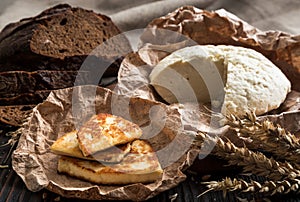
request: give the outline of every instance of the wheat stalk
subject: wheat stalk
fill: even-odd
[[[0,144],[0,148],[10,146],[10,148],[8,152],[7,157],[3,160],[4,164],[7,163],[8,160],[12,153],[14,148],[18,141],[21,133],[20,129],[17,130],[12,132],[5,133],[7,134],[5,135],[10,137],[10,138],[7,142],[1,145]],[[7,165],[0,165],[0,169],[4,169],[10,167]]]
[[[218,136],[212,137],[204,133],[199,132],[197,137],[194,143],[199,146],[203,147],[205,146],[214,147],[212,154],[224,159],[228,161],[229,165],[237,165],[242,167],[244,172],[248,173],[249,172],[256,175],[261,176],[267,176],[268,179],[276,181],[286,179],[291,179],[300,178],[300,171],[293,167],[290,163],[286,162],[279,162],[272,158],[266,157],[263,153],[259,152],[254,152],[245,147],[240,148],[235,146],[230,140],[226,142],[219,137]]]
[[[216,181],[204,182],[201,184],[206,184],[208,189],[207,191],[199,195],[200,196],[212,190],[219,191],[223,191],[223,195],[226,196],[227,191],[236,191],[245,192],[249,193],[249,192],[258,194],[263,194],[263,196],[271,196],[275,194],[287,194],[291,192],[298,194],[300,193],[300,180],[298,179],[290,179],[279,181],[266,181],[262,183],[258,182],[259,181],[252,180],[248,182],[244,180],[235,178],[233,179],[227,177],[221,181]]]
[[[230,140],[206,134],[206,133],[199,132],[195,140],[195,144],[202,147],[214,147],[211,154],[215,155],[228,161],[229,165],[237,165],[242,167],[244,172],[248,172],[259,176],[263,176],[267,178],[266,182],[261,183],[253,180],[249,182],[239,179],[234,179],[226,178],[221,181],[204,182],[207,184],[208,190],[202,194],[212,190],[222,190],[224,195],[229,191],[238,191],[256,193],[262,193],[267,196],[277,194],[275,193],[285,194],[292,192],[299,194],[300,192],[300,173],[298,163],[300,163],[300,141],[292,134],[279,125],[273,124],[270,120],[258,121],[254,113],[248,113],[244,119],[240,119],[232,115],[225,117],[226,123],[230,128],[236,131],[236,135],[241,139],[246,138],[251,140],[251,146],[255,145],[255,147],[272,154],[272,157],[269,158],[262,153],[252,151],[245,146],[243,147],[236,147]],[[281,162],[276,160],[283,160],[286,162]]]
[[[273,154],[276,159],[281,160],[286,160],[292,162],[296,164],[300,163],[300,140],[292,134],[284,129],[279,125],[274,125],[271,121],[267,120],[261,122],[257,121],[257,119],[254,113],[248,113],[246,118],[242,120],[232,115],[227,116],[227,123],[230,127],[236,131],[238,135],[247,138],[251,139],[253,145],[259,145],[260,149]]]

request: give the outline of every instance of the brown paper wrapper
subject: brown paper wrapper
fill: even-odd
[[[22,134],[17,148],[13,154],[13,168],[25,183],[29,190],[34,191],[38,191],[44,188],[66,197],[73,197],[85,199],[102,200],[111,200],[116,199],[140,201],[152,197],[161,192],[176,186],[187,177],[181,172],[188,167],[194,160],[197,154],[197,150],[190,147],[192,139],[187,135],[182,126],[180,115],[176,109],[158,102],[137,98],[129,98],[124,96],[118,95],[107,89],[94,86],[83,86],[54,91],[49,96],[46,101],[34,108],[32,114],[22,129]],[[149,110],[158,109],[154,114],[160,117],[164,114],[165,122],[157,134],[146,138],[151,144],[156,152],[164,170],[162,179],[155,181],[157,182],[146,184],[132,184],[121,186],[96,185],[57,173],[57,166],[58,156],[50,152],[50,147],[55,140],[65,133],[73,130],[78,127],[93,114],[98,113],[109,113],[122,116],[123,111],[127,107],[132,122],[141,126],[144,131],[144,135],[152,132],[144,125],[151,122],[151,127],[160,127],[149,118]],[[165,150],[171,143],[175,146]],[[77,111],[81,106],[85,106],[81,110]],[[77,99],[74,103],[74,95]],[[114,107],[117,103],[120,106]],[[188,147],[185,143],[189,143]]]

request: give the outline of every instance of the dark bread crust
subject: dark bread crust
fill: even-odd
[[[4,28],[0,34],[0,71],[17,70],[33,71],[40,70],[78,70],[87,56],[97,47],[101,44],[100,48],[93,52],[92,55],[96,55],[100,60],[104,60],[108,63],[112,63],[125,54],[131,51],[130,45],[127,39],[124,35],[120,35],[120,30],[114,24],[109,17],[80,8],[74,8],[66,4],[61,4],[47,10],[35,17],[23,19],[19,22],[8,25]],[[108,67],[107,75],[111,76],[116,75],[116,66],[113,66],[114,70],[110,72]],[[118,37],[114,38],[113,43],[102,43],[117,35]]]

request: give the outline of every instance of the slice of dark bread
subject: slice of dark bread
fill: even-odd
[[[47,89],[45,90],[35,90],[31,92],[11,93],[7,93],[3,95],[0,95],[0,106],[4,106],[23,105],[35,105],[43,102],[48,96],[52,91],[53,90]],[[114,77],[105,77],[104,79],[103,77],[99,84],[100,86],[104,86],[109,89],[112,90],[115,88],[117,81],[118,80]],[[80,82],[81,78],[77,80]],[[82,85],[86,85],[88,84],[84,84]]]
[[[53,90],[36,90],[36,91],[28,93],[8,93],[4,95],[6,96],[0,96],[0,106],[4,106],[23,105],[35,105],[43,102]],[[108,77],[102,79],[99,85],[101,86],[105,86],[107,88],[113,91],[115,87],[117,82],[115,77]]]
[[[13,97],[23,93],[32,93],[36,91],[43,90],[52,90],[64,88],[69,87],[76,85],[99,85],[99,80],[93,72],[83,71],[64,71],[42,70],[38,71],[30,72],[22,71],[18,71],[0,72],[0,97],[2,98]]]
[[[16,95],[12,94],[8,94],[8,96],[6,97],[0,97],[0,106],[4,106],[21,105],[35,105],[44,101],[48,96],[51,92],[51,90],[43,90],[39,91],[36,91],[32,93],[24,93]]]
[[[101,61],[104,60],[108,64],[112,63],[121,58],[127,53],[131,51],[131,47],[127,39],[114,24],[109,17],[80,8],[74,8],[66,4],[60,4],[43,12],[35,17],[24,19],[18,22],[7,25],[0,34],[0,71],[22,70],[26,71],[45,70],[78,70],[87,56],[91,54],[97,56]],[[107,70],[107,75],[112,76],[117,75],[118,65],[114,65]],[[96,68],[104,68],[100,64]]]

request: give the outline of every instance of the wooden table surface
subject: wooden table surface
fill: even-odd
[[[81,202],[85,200],[64,198],[47,190],[42,190],[38,192],[32,192],[28,190],[22,180],[14,171],[11,167],[11,155],[9,151],[15,149],[8,146],[4,147],[0,147],[0,165],[8,165],[8,168],[0,168],[0,202],[17,202],[15,201],[44,202],[60,201],[69,202]],[[237,197],[251,198],[251,195],[244,194],[236,195],[239,193],[228,193],[224,199],[222,191],[214,192],[210,192],[200,197],[196,197],[201,193],[206,190],[205,186],[201,184],[201,176],[189,173],[196,171],[198,167],[196,164],[192,169],[187,171],[187,180],[183,182],[176,187],[160,194],[149,200],[149,202],[171,201],[178,202],[185,201],[189,202],[198,201],[206,201],[208,202],[213,201],[217,202],[228,201],[239,201]],[[9,140],[8,133],[17,129],[16,127],[13,127],[0,123],[0,146]],[[281,196],[275,196],[269,199],[272,201],[300,201],[300,196],[290,195],[283,195]],[[248,180],[254,178],[259,181],[260,179],[254,176],[248,178]],[[221,179],[223,176],[215,176],[214,179]],[[256,199],[256,201],[264,201],[261,199]],[[239,176],[243,179],[245,177]]]

